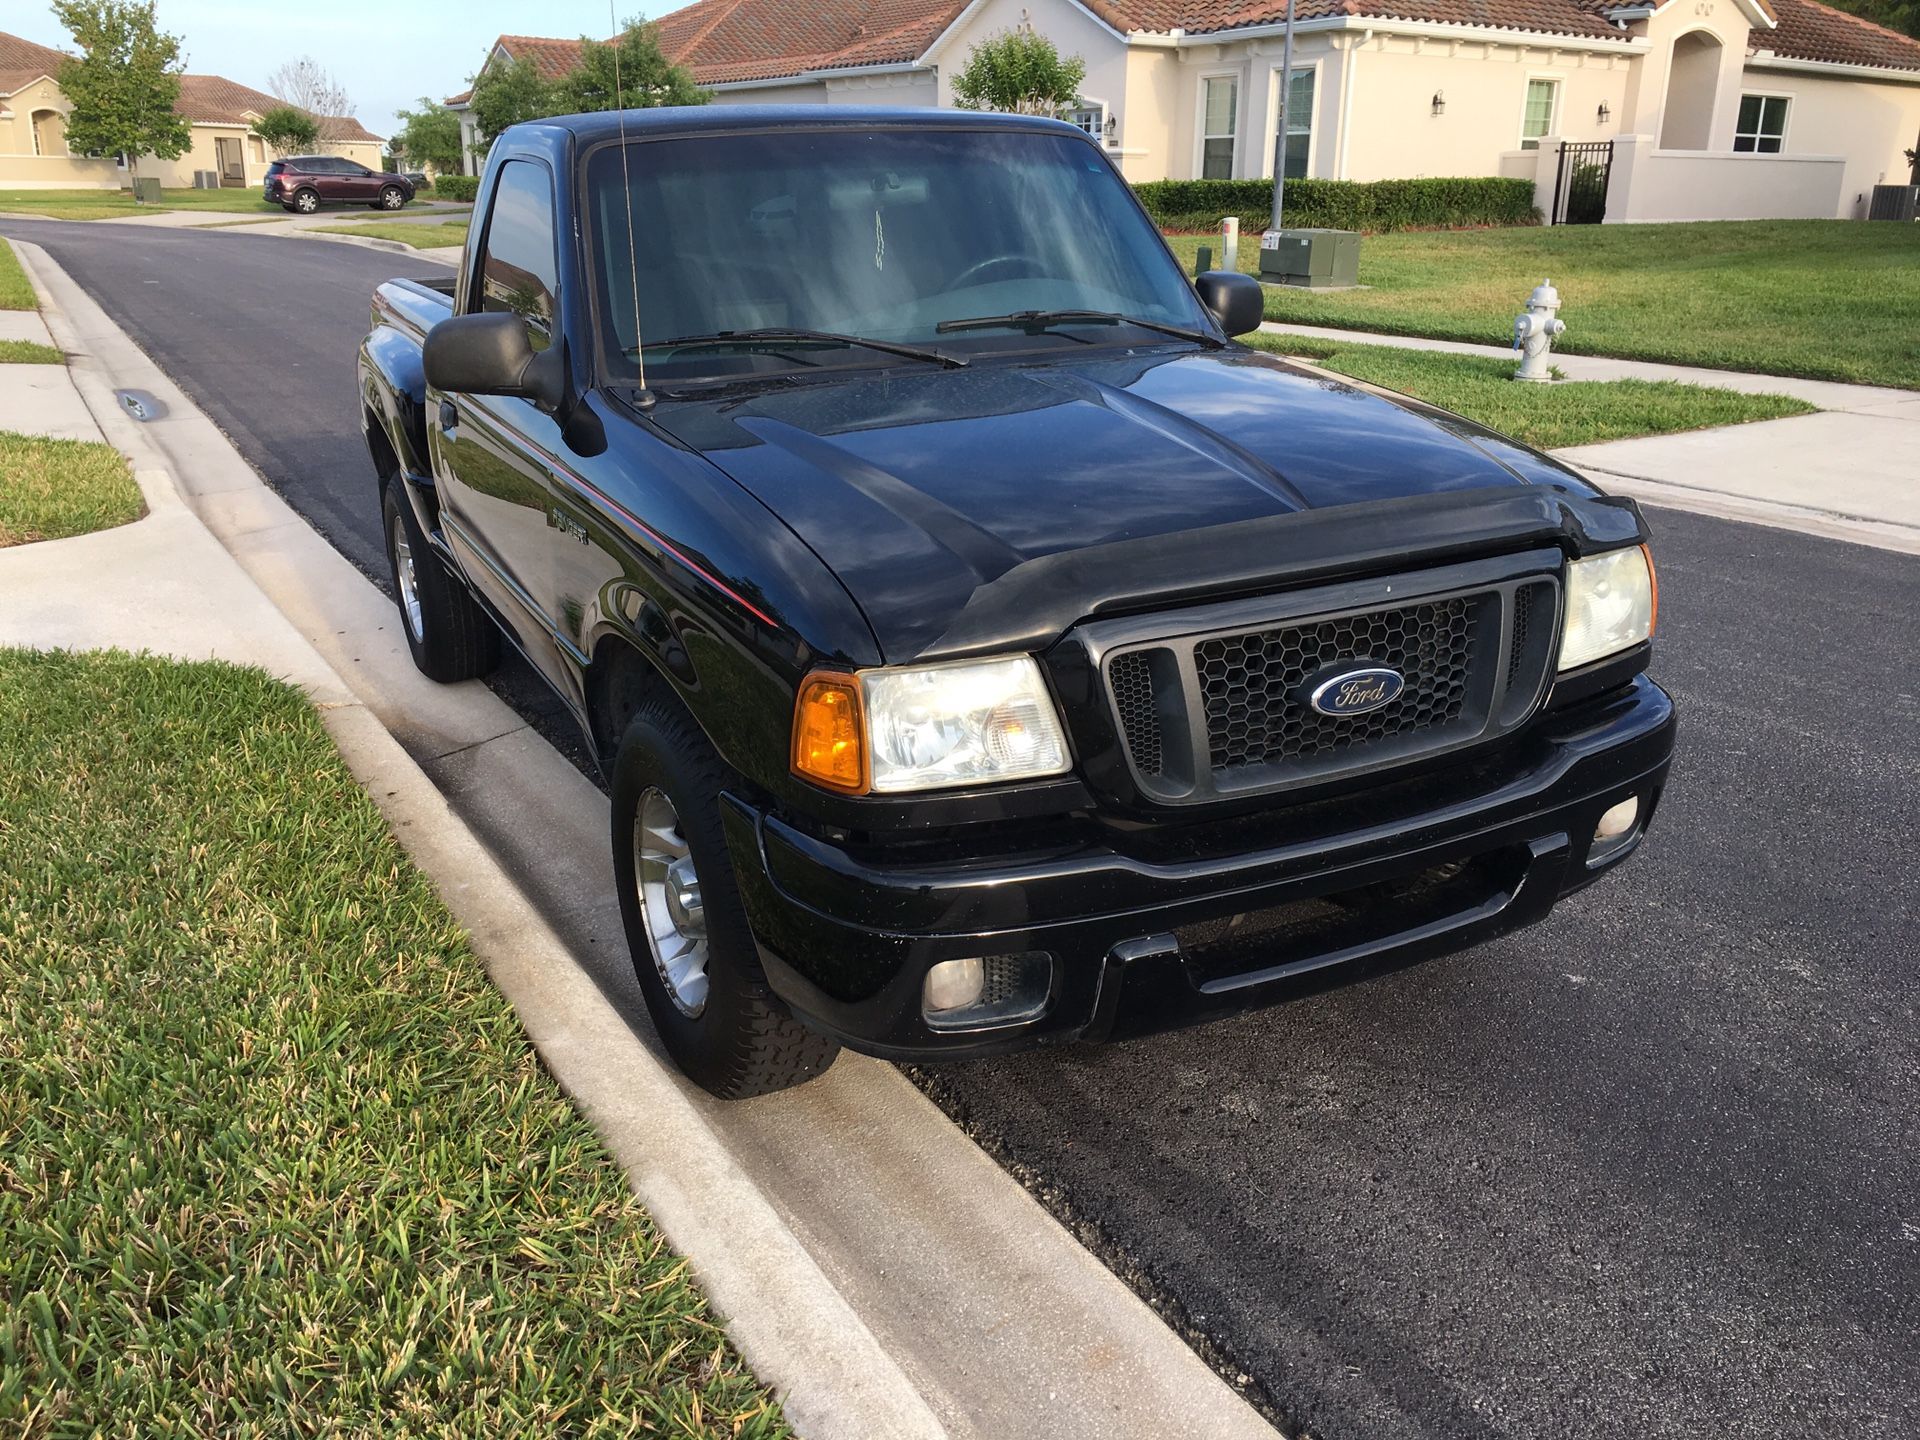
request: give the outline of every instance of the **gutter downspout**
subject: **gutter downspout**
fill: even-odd
[[[1341,113],[1339,132],[1336,179],[1348,180],[1348,161],[1355,72],[1355,54],[1370,42],[1376,32],[1371,27],[1363,32],[1358,41],[1348,47],[1343,57]]]

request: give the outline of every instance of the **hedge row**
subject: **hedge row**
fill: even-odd
[[[1481,178],[1429,178],[1361,182],[1318,179],[1290,179],[1285,188],[1285,218],[1288,226],[1337,228],[1373,233],[1406,229],[1539,224],[1540,217],[1533,204],[1532,180],[1485,176]],[[1227,215],[1238,215],[1243,231],[1264,231],[1270,219],[1271,180],[1167,180],[1140,183],[1134,187],[1147,211],[1164,230],[1213,231]]]
[[[471,202],[476,198],[480,177],[452,174],[438,176],[434,183],[434,192],[437,198],[445,200]]]

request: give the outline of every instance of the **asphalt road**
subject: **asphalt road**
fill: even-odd
[[[1653,835],[1625,873],[1565,905],[1546,926],[1491,946],[1278,1010],[1104,1050],[1080,1049],[947,1067],[921,1079],[945,1106],[1297,1436],[1920,1436],[1920,717],[1920,561],[1775,531],[1662,511],[1657,519],[1664,620],[1657,673],[1683,706],[1682,753]],[[380,575],[378,526],[355,417],[351,360],[374,282],[433,266],[325,242],[0,220],[0,231],[42,242],[219,422],[263,475],[365,571]]]

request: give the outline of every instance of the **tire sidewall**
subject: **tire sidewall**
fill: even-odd
[[[430,674],[433,658],[428,648],[428,612],[430,607],[426,590],[426,565],[438,562],[430,551],[409,503],[397,490],[401,482],[392,481],[383,488],[383,519],[387,556],[401,628],[417,667]],[[421,621],[419,635],[407,617],[394,542],[396,526],[406,538],[414,564],[416,592],[420,599]]]
[[[618,896],[636,974],[658,1031],[674,1059],[694,1080],[707,1085],[733,1061],[730,1037],[738,1025],[752,1022],[767,1002],[767,992],[724,838],[720,808],[721,764],[688,716],[661,701],[644,704],[622,740],[611,774],[612,846]],[[648,788],[658,788],[673,804],[699,878],[708,938],[707,997],[699,1016],[690,1018],[680,1011],[655,967],[637,888],[633,831],[640,800]]]

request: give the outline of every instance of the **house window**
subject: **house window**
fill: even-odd
[[[1530,79],[1527,84],[1521,143],[1521,149],[1538,149],[1542,139],[1551,133],[1557,108],[1559,81],[1550,79]]]
[[[1316,69],[1310,66],[1294,68],[1287,90],[1287,113],[1281,149],[1284,156],[1284,174],[1287,179],[1304,178],[1310,174],[1312,126],[1314,107]]]
[[[1202,179],[1225,179],[1233,177],[1234,145],[1237,116],[1237,79],[1229,76],[1209,78],[1203,82],[1203,111],[1201,173]]]
[[[1078,106],[1065,112],[1064,117],[1067,121],[1096,139],[1101,138],[1105,121],[1105,107],[1101,104],[1082,101]]]
[[[1733,148],[1737,152],[1780,153],[1783,147],[1789,104],[1787,96],[1749,95],[1741,96]]]

